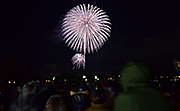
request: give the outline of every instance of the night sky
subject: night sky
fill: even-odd
[[[59,0],[44,0],[40,1],[36,0],[32,1],[18,1],[14,0],[7,1],[3,0],[0,4],[1,10],[0,24],[1,28],[0,43],[0,64],[1,66],[14,57],[18,60],[19,67],[26,65],[27,66],[33,66],[33,67],[37,74],[50,73],[61,73],[72,72],[71,58],[76,52],[67,47],[62,38],[58,33],[58,28],[65,14],[72,8],[83,3],[89,3],[103,9],[110,17],[112,25],[112,32],[109,40],[99,51],[92,54],[86,54],[86,70],[73,70],[89,74],[111,74],[115,70],[120,71],[123,65],[130,60],[135,60],[142,61],[149,64],[172,64],[172,60],[176,59],[180,59],[180,1],[176,0],[145,0],[141,1],[137,0],[120,0],[116,1],[108,0],[67,0],[63,1]]]

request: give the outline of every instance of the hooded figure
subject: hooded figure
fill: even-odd
[[[114,104],[113,111],[172,111],[172,110],[166,101],[163,97],[161,93],[149,86],[148,85],[148,80],[150,76],[150,71],[147,65],[143,63],[130,61],[130,62],[127,63],[121,72],[121,78],[123,90],[123,92],[116,96],[114,100]]]

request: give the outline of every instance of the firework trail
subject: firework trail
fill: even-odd
[[[82,4],[84,5],[80,5],[73,8],[68,12],[63,20],[62,27],[62,34],[64,37],[63,41],[64,40],[66,44],[70,47],[70,49],[76,50],[78,52],[83,52],[83,54],[75,54],[72,58],[72,63],[78,68],[82,67],[81,66],[85,67],[85,56],[86,52],[91,53],[92,53],[95,51],[97,52],[103,46],[110,36],[111,29],[110,24],[111,26],[110,20],[106,14],[103,10],[95,6],[88,4],[89,5]]]

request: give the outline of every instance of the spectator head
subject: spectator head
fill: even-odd
[[[141,62],[131,61],[127,62],[127,63],[121,71],[120,75],[123,77],[121,77],[122,85],[124,91],[130,88],[139,87],[143,87],[148,85],[148,83],[150,76],[150,71],[149,67],[145,64]]]
[[[13,110],[14,111],[26,111],[24,110],[31,111],[37,111],[38,109],[38,107],[36,103],[37,102],[38,86],[36,82],[37,81],[30,81],[32,82],[28,82],[25,84],[20,92],[18,99],[13,103],[12,104],[10,108],[11,110],[9,111]]]
[[[57,94],[56,95],[52,95],[48,100],[46,103],[46,105],[44,111],[66,111],[65,103],[62,97],[63,96],[61,96]]]
[[[89,90],[87,86],[83,83],[80,83],[77,88],[73,91],[70,91],[71,100],[72,108],[73,111],[81,111],[90,106],[90,101]]]
[[[34,94],[36,95],[38,92],[38,85],[36,81],[30,81],[32,82],[28,82],[24,85],[22,90],[21,93],[23,96],[26,96]]]

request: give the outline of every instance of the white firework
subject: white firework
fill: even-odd
[[[110,24],[111,26],[110,20],[104,11],[96,6],[95,6],[88,4],[89,5],[82,4],[84,5],[80,5],[73,8],[68,12],[63,20],[62,27],[62,34],[64,37],[64,39],[63,39],[68,46],[72,49],[77,51],[78,52],[83,52],[84,58],[85,59],[86,50],[89,53],[96,51],[98,51],[104,44],[108,39],[110,36],[111,29]]]
[[[72,60],[72,64],[74,65],[73,70],[75,67],[79,69],[82,65],[84,69],[85,67],[85,56],[79,53],[78,53],[74,55],[71,60]]]

